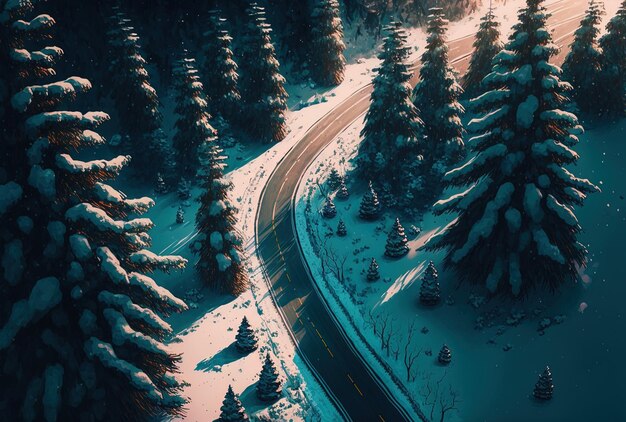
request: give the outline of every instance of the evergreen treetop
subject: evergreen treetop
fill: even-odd
[[[626,85],[626,0],[624,0],[621,4],[615,16],[606,24],[606,33],[599,39],[599,44],[602,49],[603,55],[601,81],[602,102],[601,111],[605,112],[610,116],[623,116],[626,109],[626,88],[622,88]]]
[[[365,124],[360,134],[363,139],[359,146],[357,161],[357,172],[363,180],[375,180],[389,183],[397,194],[406,189],[405,182],[415,177],[415,167],[419,159],[417,152],[418,143],[422,134],[422,123],[411,100],[412,89],[409,83],[412,75],[407,62],[410,50],[406,45],[406,34],[399,22],[392,22],[385,29],[387,33],[379,58],[381,62],[373,81],[373,89],[368,110],[365,117]]]
[[[540,0],[527,0],[527,6],[519,12],[519,21],[514,27],[505,49],[495,57],[493,70],[482,83],[491,90],[472,101],[474,107],[483,113],[470,123],[470,129],[477,135],[468,141],[477,156],[464,165],[445,174],[445,183],[454,186],[472,185],[465,192],[435,203],[434,212],[438,214],[449,212],[457,213],[458,217],[440,234],[428,240],[427,249],[447,248],[448,252],[444,261],[445,265],[456,269],[461,279],[484,285],[492,292],[509,292],[517,296],[534,286],[543,285],[551,289],[577,277],[579,267],[584,266],[586,250],[576,239],[581,228],[573,212],[573,205],[581,205],[587,194],[599,190],[590,181],[576,177],[563,166],[577,162],[578,154],[572,150],[581,128],[575,115],[560,109],[568,104],[567,94],[572,86],[559,79],[560,70],[548,61],[558,50],[545,26],[548,15]]]
[[[570,46],[570,50],[563,65],[563,77],[573,85],[572,95],[582,112],[588,113],[597,108],[601,100],[598,94],[602,92],[600,88],[600,73],[602,65],[602,53],[598,44],[599,28],[604,12],[602,5],[592,0],[589,5],[585,15],[574,35],[574,39]]]
[[[249,420],[249,418],[245,411],[244,407],[242,405],[238,395],[234,393],[231,384],[229,386],[222,405],[220,409],[221,411],[219,422],[244,422]]]
[[[258,346],[257,342],[257,338],[246,317],[244,316],[236,334],[236,348],[240,351],[244,353],[248,353],[256,350]]]
[[[258,397],[264,401],[273,401],[278,399],[281,395],[282,391],[281,386],[281,382],[279,379],[279,375],[269,353],[267,353],[265,359],[256,389]]]
[[[346,61],[343,53],[346,47],[343,41],[343,27],[339,12],[339,5],[337,0],[320,0],[314,8],[311,18],[312,58],[311,67],[314,76],[317,82],[323,85],[338,85],[343,81]]]
[[[287,132],[285,116],[288,95],[284,87],[285,79],[280,72],[279,65],[272,42],[270,25],[266,20],[264,8],[252,2],[246,11],[248,21],[242,43],[243,47],[241,60],[242,72],[241,87],[242,97],[246,104],[249,118],[249,126],[251,133],[266,142],[278,142],[285,138]]]
[[[493,9],[490,7],[487,13],[481,18],[481,22],[473,44],[473,50],[468,69],[463,78],[463,87],[466,96],[473,96],[481,92],[481,83],[484,77],[491,72],[492,65],[492,61],[496,54],[501,51],[503,46],[500,40],[500,24],[496,19]]]

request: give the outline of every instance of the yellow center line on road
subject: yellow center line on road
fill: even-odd
[[[365,397],[364,396],[362,392],[359,388],[358,386],[349,373],[348,372],[347,376],[350,381],[361,397]],[[381,419],[383,418],[379,415],[379,416]]]

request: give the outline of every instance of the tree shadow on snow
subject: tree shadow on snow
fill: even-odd
[[[269,407],[276,401],[266,402],[259,399],[256,394],[257,381],[246,388],[240,395],[240,399],[245,409],[250,413],[254,413]]]
[[[197,365],[195,369],[197,371],[202,371],[209,372],[218,370],[216,366],[220,367],[226,365],[248,355],[244,353],[240,353],[236,348],[234,340],[230,345],[216,353],[213,357],[200,361]]]

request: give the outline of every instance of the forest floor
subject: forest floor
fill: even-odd
[[[364,222],[358,218],[358,208],[366,186],[350,179],[348,185],[351,195],[348,200],[334,200],[338,213],[334,219],[326,219],[320,214],[325,199],[316,185],[326,179],[331,168],[335,167],[342,173],[349,173],[359,140],[362,120],[356,122],[332,143],[309,168],[302,181],[297,198],[297,231],[316,280],[337,313],[343,312],[330,290],[337,296],[360,330],[401,379],[406,380],[404,352],[411,326],[415,330],[408,350],[420,354],[411,370],[415,379],[405,384],[428,415],[432,409],[437,420],[442,406],[432,400],[435,393],[450,405],[456,394],[458,412],[447,412],[446,421],[521,421],[590,420],[597,416],[598,409],[614,420],[626,419],[626,411],[616,396],[626,372],[619,360],[626,351],[626,340],[620,334],[626,327],[622,313],[626,284],[623,268],[624,252],[620,246],[626,233],[626,167],[623,163],[626,153],[626,120],[597,127],[582,135],[577,150],[582,159],[572,170],[580,177],[588,178],[601,187],[602,193],[592,194],[577,214],[584,230],[580,241],[590,249],[588,267],[582,271],[580,283],[565,286],[556,294],[538,290],[520,303],[489,297],[484,289],[459,286],[454,274],[441,268],[442,253],[417,252],[429,237],[443,228],[453,217],[427,214],[415,219],[387,213],[377,222]],[[441,304],[433,308],[422,307],[418,300],[421,277],[430,259],[437,265],[442,292]],[[400,217],[409,238],[410,253],[405,257],[395,261],[384,256],[387,235],[396,217]],[[530,399],[536,378],[547,364],[552,368],[555,386],[555,398],[545,405]],[[379,261],[381,280],[370,284],[365,275],[372,257]],[[449,367],[437,364],[437,354],[444,343],[451,347],[453,359]],[[392,333],[389,350],[381,350],[383,325],[387,325],[387,335]],[[348,233],[346,237],[336,236],[338,219],[344,219]],[[342,283],[335,275],[342,262],[345,279]],[[421,229],[418,235],[409,235],[412,224]],[[314,253],[314,243],[321,246],[322,254]],[[329,255],[340,264],[335,268]],[[326,269],[322,278],[322,258]]]

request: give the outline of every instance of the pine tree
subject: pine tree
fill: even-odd
[[[257,349],[258,345],[257,342],[257,338],[246,317],[244,317],[238,329],[236,336],[236,349],[242,353],[249,353]]]
[[[419,297],[422,304],[430,306],[435,305],[440,302],[440,288],[438,280],[438,273],[432,261],[430,261],[426,269],[422,278]]]
[[[597,112],[598,105],[601,100],[598,94],[601,92],[599,74],[601,70],[601,51],[598,45],[599,26],[604,13],[602,5],[591,0],[585,16],[580,23],[580,27],[575,31],[574,40],[570,46],[571,50],[568,54],[563,65],[563,78],[571,83],[573,87],[572,96],[581,111],[585,113]]]
[[[210,123],[211,117],[207,111],[208,104],[204,92],[204,88],[199,78],[194,59],[187,57],[186,50],[181,58],[175,62],[173,73],[176,92],[176,105],[175,112],[178,116],[175,126],[177,130],[173,141],[179,173],[186,177],[194,177],[200,165],[200,147],[204,144],[215,140],[217,133]]]
[[[116,8],[116,13],[110,18],[111,24],[107,34],[111,60],[109,68],[111,84],[111,96],[115,102],[121,127],[130,138],[131,144],[127,148],[133,157],[133,165],[140,175],[155,175],[158,171],[166,175],[171,159],[171,154],[164,135],[161,130],[162,118],[159,108],[160,104],[156,91],[151,85],[149,76],[139,43],[139,38],[127,17]]]
[[[332,168],[326,183],[331,190],[337,190],[340,186],[342,184],[343,178],[339,173],[336,168]]]
[[[404,256],[409,252],[408,241],[404,229],[400,223],[399,219],[397,217],[388,236],[386,245],[385,250],[385,255],[392,258],[398,258]]]
[[[345,181],[343,177],[340,182],[340,185],[338,190],[336,194],[336,198],[341,200],[345,200],[349,198],[350,194],[345,183]]]
[[[381,211],[380,203],[379,203],[377,194],[374,190],[371,182],[369,182],[368,189],[364,195],[360,204],[359,215],[362,219],[371,221],[379,218]]]
[[[346,47],[343,41],[343,27],[339,12],[339,5],[337,0],[321,0],[314,8],[311,18],[312,58],[310,67],[316,82],[325,86],[338,85],[343,81],[346,61],[343,53]]]
[[[184,178],[181,178],[177,188],[177,196],[182,200],[186,200],[190,198],[191,197],[190,186],[190,182],[183,177]]]
[[[367,281],[372,282],[376,281],[380,279],[379,268],[379,266],[376,261],[375,258],[372,258],[366,275]]]
[[[580,129],[576,116],[559,108],[567,105],[567,91],[570,85],[560,81],[558,68],[550,64],[549,59],[558,51],[545,27],[546,13],[541,0],[528,0],[527,7],[521,10],[506,48],[494,58],[494,72],[486,77],[483,83],[492,90],[473,100],[473,107],[484,111],[484,115],[474,120],[470,127],[477,135],[470,141],[477,156],[465,165],[446,174],[445,179],[449,186],[473,185],[464,192],[435,204],[434,212],[438,214],[449,212],[458,213],[458,218],[439,235],[432,238],[426,245],[427,249],[448,249],[444,264],[457,270],[461,279],[476,284],[484,284],[492,292],[510,292],[516,296],[534,286],[544,285],[553,290],[566,281],[577,278],[579,267],[584,266],[586,250],[576,239],[581,228],[573,212],[572,205],[581,205],[587,194],[598,190],[591,182],[573,176],[564,166],[577,162],[578,156],[571,148],[578,141],[575,135]]]
[[[179,207],[176,214],[176,223],[179,224],[183,224],[185,221],[185,217],[184,219],[185,213],[185,212],[182,206],[179,206]]]
[[[277,400],[281,395],[282,391],[281,386],[281,381],[278,379],[279,375],[271,358],[269,353],[267,353],[259,378],[256,388],[257,396],[260,400],[268,402]]]
[[[438,356],[438,362],[443,365],[447,365],[451,362],[452,358],[451,351],[448,347],[448,346],[444,344],[442,348],[440,350]]]
[[[338,224],[336,232],[338,236],[343,237],[344,237],[347,235],[347,231],[345,223],[343,220],[340,220]]]
[[[603,51],[600,87],[602,94],[601,112],[605,113],[612,117],[624,115],[626,108],[626,64],[626,0],[624,0],[621,5],[616,14],[609,22],[606,27],[606,34],[600,38],[599,44]]]
[[[246,10],[248,22],[242,41],[243,50],[240,62],[242,71],[241,87],[242,97],[246,105],[247,125],[251,134],[259,138],[264,142],[277,142],[283,140],[287,133],[285,117],[287,93],[284,87],[285,81],[284,77],[280,74],[279,63],[275,56],[275,52],[271,37],[271,27],[266,20],[264,8],[253,2]]]
[[[55,20],[45,13],[31,19],[32,2],[4,2],[0,22],[3,39],[0,49],[12,48],[8,63],[13,121],[6,130],[9,139],[20,139],[20,144],[6,143],[13,154],[11,162],[2,161],[0,188],[0,264],[3,276],[0,286],[0,361],[3,365],[0,392],[3,420],[124,420],[145,421],[183,417],[185,400],[180,396],[181,384],[175,377],[181,357],[169,351],[162,341],[173,332],[163,317],[186,308],[185,304],[152,280],[138,263],[146,262],[150,270],[180,268],[187,262],[179,257],[161,257],[146,250],[153,222],[146,218],[127,218],[145,213],[154,203],[150,198],[131,199],[109,185],[129,162],[130,157],[121,155],[110,160],[83,161],[76,156],[92,156],[106,140],[95,130],[110,118],[105,112],[66,111],[65,107],[92,87],[87,79],[75,77],[50,82],[56,74],[53,66],[62,53],[60,48],[49,45]]]
[[[483,79],[491,72],[492,66],[492,61],[496,54],[502,50],[502,43],[500,40],[500,24],[496,19],[491,6],[486,14],[481,18],[481,22],[473,45],[473,50],[468,69],[463,78],[463,83],[464,95],[469,98],[475,96],[481,92],[480,86]]]
[[[215,138],[207,138],[198,150],[200,166],[198,176],[201,182],[203,191],[199,199],[200,207],[196,216],[196,225],[199,235],[192,247],[199,257],[196,267],[202,281],[222,292],[237,296],[245,291],[248,287],[248,276],[244,264],[243,241],[241,236],[235,226],[237,209],[230,201],[228,197],[229,192],[232,188],[232,184],[224,178],[224,170],[226,166],[224,158]]]
[[[210,89],[208,100],[209,105],[208,109],[215,117],[220,116],[228,120],[236,116],[239,108],[241,97],[238,87],[238,66],[234,59],[231,45],[232,39],[225,27],[225,19],[221,18],[217,10],[211,10],[209,14],[209,19],[204,36],[203,53],[205,57],[202,73],[202,78],[206,87]]]
[[[231,384],[229,386],[222,405],[220,409],[221,411],[219,422],[244,422],[249,420],[248,416],[245,411],[245,410],[240,401],[238,395],[233,392]]]
[[[333,218],[335,217],[337,213],[336,208],[330,196],[327,196],[321,213],[324,218]]]
[[[415,183],[421,157],[417,153],[418,140],[420,139],[423,125],[411,100],[411,87],[409,83],[412,74],[407,61],[410,51],[406,44],[406,34],[399,23],[394,22],[385,28],[388,34],[384,41],[382,52],[378,56],[381,62],[374,80],[369,109],[366,115],[364,128],[361,132],[362,141],[359,146],[357,160],[357,174],[364,180],[375,180],[381,183],[389,183],[394,193],[401,197],[406,197],[410,203],[412,195],[419,187]]]
[[[539,378],[535,386],[533,393],[534,397],[540,400],[550,400],[552,397],[554,388],[552,375],[549,367],[547,365],[542,374],[540,374]]]
[[[439,8],[431,8],[428,24],[428,33],[426,49],[421,58],[420,81],[415,89],[415,98],[414,103],[418,110],[423,121],[426,139],[421,148],[424,159],[422,170],[424,182],[420,203],[429,203],[442,192],[441,179],[447,166],[456,163],[464,157],[465,149],[463,141],[464,129],[461,120],[464,109],[458,100],[463,91],[461,87],[456,80],[455,72],[448,61],[448,48],[446,42],[446,34],[448,21],[444,19],[443,11]]]
[[[162,174],[159,172],[157,172],[157,177],[156,182],[155,193],[159,194],[163,194],[167,193],[168,190],[167,185],[164,179]]]

